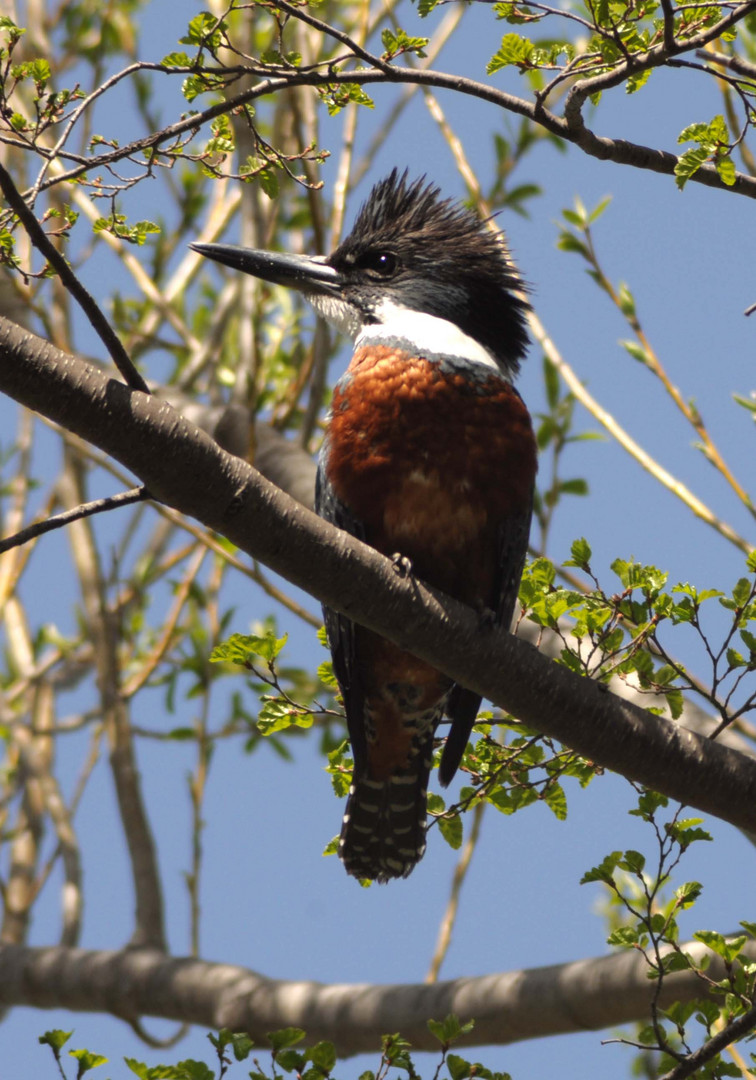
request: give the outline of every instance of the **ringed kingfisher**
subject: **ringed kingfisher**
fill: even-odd
[[[316,510],[322,517],[390,557],[403,556],[420,579],[510,627],[528,544],[536,466],[536,445],[529,413],[512,383],[527,346],[523,286],[503,238],[462,205],[443,198],[437,186],[395,171],[374,187],[347,237],[327,258],[275,253],[222,244],[194,244],[194,250],[227,266],[302,292],[318,313],[356,341],[350,365],[335,387],[317,473]],[[427,786],[432,764],[435,732],[445,714],[452,722],[439,765],[439,782],[448,786],[461,762],[482,698],[379,635],[325,607],[324,618],[336,676],[343,697],[355,771],[341,830],[339,853],[349,875],[383,882],[409,874],[425,852]]]

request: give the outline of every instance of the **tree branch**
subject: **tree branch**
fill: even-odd
[[[309,1042],[332,1040],[340,1056],[375,1051],[383,1034],[399,1031],[418,1050],[438,1050],[438,1044],[428,1030],[427,1021],[454,1013],[463,1021],[475,1019],[474,1031],[459,1042],[468,1045],[501,1045],[549,1035],[598,1030],[646,1017],[656,985],[647,978],[648,965],[644,953],[634,950],[569,963],[426,984],[330,984],[270,979],[246,968],[188,958],[172,958],[157,950],[133,949],[118,951],[0,945],[0,1006],[20,1005],[112,1014],[132,1022],[140,1016],[151,1016],[246,1033],[264,1046],[267,1032],[292,1025],[304,1027]],[[660,1007],[705,996],[699,976],[692,970],[667,974],[659,1001]],[[713,980],[726,978],[723,961],[698,941],[681,946],[697,965],[705,955],[711,962],[706,972]],[[756,960],[756,943],[750,942],[742,951]]]
[[[77,520],[120,507],[144,500],[150,497],[144,488],[140,487],[82,504],[73,509],[36,522],[14,534],[0,540],[0,554],[14,547],[20,546],[49,532],[66,526]]]
[[[155,498],[199,520],[318,599],[440,668],[447,674],[516,716],[524,723],[568,745],[582,755],[662,793],[752,832],[756,831],[756,761],[652,715],[541,656],[534,648],[500,629],[482,629],[476,613],[413,578],[401,579],[389,559],[306,511],[240,459],[231,456],[167,405],[129,388],[1,318],[0,331],[0,389],[111,454],[140,478]]]
[[[293,86],[328,86],[355,83],[364,86],[379,84],[412,84],[446,89],[487,102],[508,112],[523,116],[566,141],[576,145],[590,156],[672,176],[678,159],[676,154],[624,140],[599,136],[585,126],[581,111],[583,98],[576,94],[568,119],[561,118],[540,103],[534,103],[464,76],[431,70],[397,67],[393,64],[379,70],[359,68],[345,71],[288,71],[284,74],[272,73],[267,68],[250,66],[222,69],[223,74],[249,74],[261,79],[254,87],[119,148],[93,156],[40,185],[41,192],[55,184],[71,181],[108,165],[152,150],[170,155],[170,151],[159,150],[164,144],[198,131],[217,117],[231,112],[243,105]],[[738,172],[732,185],[725,185],[713,165],[704,163],[691,177],[689,181],[756,199],[756,178]],[[195,69],[186,68],[168,69],[164,66],[144,63],[143,68],[183,76]],[[213,68],[201,69],[213,75]],[[20,145],[13,140],[8,145]]]
[[[0,187],[10,207],[18,217],[33,244],[56,271],[65,287],[79,304],[96,332],[103,342],[115,364],[129,385],[144,392],[149,393],[147,385],[126,352],[111,323],[105,316],[91,295],[73,271],[64,256],[58,251],[17,189],[9,173],[0,162]]]
[[[746,1036],[756,1025],[756,1005],[729,1023],[719,1032],[713,1036],[697,1050],[689,1054],[675,1067],[663,1076],[660,1080],[683,1080],[694,1075],[704,1064],[726,1049],[729,1045]]]

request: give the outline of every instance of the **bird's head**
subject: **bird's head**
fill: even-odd
[[[524,287],[511,260],[502,234],[493,232],[468,208],[442,197],[438,188],[422,179],[411,182],[396,170],[374,187],[357,217],[351,232],[332,254],[324,258],[266,252],[223,244],[196,244],[191,247],[205,256],[268,281],[298,289],[320,314],[353,338],[370,335],[371,339],[395,340],[436,353],[446,351],[498,367],[506,375],[515,375],[527,345]]]

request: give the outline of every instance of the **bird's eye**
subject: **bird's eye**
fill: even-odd
[[[380,277],[389,277],[394,273],[398,265],[397,257],[391,252],[387,251],[376,250],[367,252],[357,259],[357,265],[358,267]]]

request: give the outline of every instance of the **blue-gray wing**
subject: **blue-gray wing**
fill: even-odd
[[[496,624],[509,628],[513,616],[526,557],[532,516],[532,497],[527,506],[519,513],[508,516],[500,527],[498,535],[498,576],[493,590],[491,607],[494,612]],[[450,783],[460,763],[481,705],[481,696],[457,684],[452,689],[446,710],[451,723],[439,768],[439,782],[445,786]]]
[[[355,773],[366,765],[367,749],[364,721],[364,692],[357,668],[355,644],[355,626],[352,621],[323,604],[323,616],[335,674],[343,698],[350,741],[355,762]],[[328,445],[326,440],[321,450],[316,477],[315,498],[315,511],[322,518],[360,540],[364,540],[364,530],[337,495],[327,476]]]

